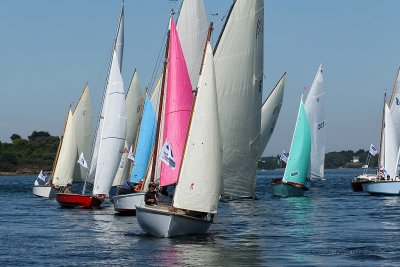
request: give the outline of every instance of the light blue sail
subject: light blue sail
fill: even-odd
[[[136,183],[143,179],[146,174],[146,172],[149,161],[155,141],[156,129],[156,115],[154,111],[148,95],[146,95],[143,112],[141,120],[139,133],[135,152],[134,167],[133,165],[130,181]]]
[[[311,144],[311,135],[310,128],[306,112],[302,98],[301,100],[297,120],[294,132],[289,154],[289,158],[285,170],[283,180],[285,182],[291,182],[298,183],[303,185],[307,177],[310,160]]]

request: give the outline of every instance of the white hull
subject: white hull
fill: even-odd
[[[136,206],[140,206],[141,207],[145,205],[144,200],[144,198],[145,192],[141,192],[139,193],[135,193],[123,195],[118,195],[113,197],[114,209],[116,211],[122,213],[134,213],[136,210]]]
[[[34,185],[32,191],[33,194],[39,197],[50,198],[54,198],[56,193],[58,193],[58,190],[50,186]]]
[[[362,184],[363,190],[363,191],[373,195],[400,195],[400,181],[376,181],[372,182],[366,182]]]
[[[184,235],[195,234],[206,234],[211,224],[211,222],[205,218],[198,218],[181,214],[175,212],[169,211],[170,206],[147,206],[143,207],[136,207],[136,216],[139,224],[143,231],[151,235],[159,237],[168,237]]]

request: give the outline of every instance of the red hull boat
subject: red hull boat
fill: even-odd
[[[102,203],[105,197],[99,196],[80,195],[78,194],[59,193],[57,194],[56,195],[56,199],[59,204],[64,207],[74,207],[93,208],[99,208]]]

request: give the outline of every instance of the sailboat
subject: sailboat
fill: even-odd
[[[227,200],[241,198],[254,198],[255,194],[257,163],[261,152],[260,140],[263,79],[264,17],[264,0],[238,0],[233,2],[229,14],[214,51],[214,56],[217,87],[218,108],[223,145],[223,198]]]
[[[325,93],[323,85],[323,74],[322,65],[320,65],[307,97],[305,104],[302,97],[288,159],[283,178],[273,179],[272,185],[273,195],[284,197],[294,197],[303,196],[308,189],[305,185],[306,179],[313,180],[324,180],[325,140],[325,122],[324,103]]]
[[[68,184],[72,182],[73,178],[74,171],[76,164],[77,154],[77,150],[74,133],[73,113],[70,107],[65,121],[64,128],[59,145],[57,152],[55,161],[53,167],[52,173],[48,184],[42,185],[35,183],[32,190],[33,194],[40,197],[50,198],[54,197],[57,192]]]
[[[206,216],[217,212],[221,181],[221,167],[222,155],[215,87],[215,76],[211,46],[208,41],[205,50],[203,67],[196,91],[197,95],[192,106],[192,94],[183,54],[180,50],[179,39],[171,18],[168,60],[168,81],[166,99],[164,134],[156,137],[170,145],[169,150],[175,153],[168,153],[164,149],[161,154],[162,161],[160,182],[160,186],[177,183],[172,205],[164,205],[136,207],[136,214],[139,225],[146,233],[156,236],[169,237],[178,235],[197,234],[202,234],[206,233],[212,221],[212,216]],[[174,137],[174,132],[185,136],[185,139]],[[178,86],[174,81],[181,81],[183,86]],[[172,116],[182,118],[179,120],[172,120]],[[179,153],[182,147],[184,153]],[[176,98],[182,100],[176,102]],[[181,142],[181,148],[177,142]]]
[[[352,179],[351,185],[354,192],[359,192],[364,191],[363,183],[370,183],[371,185],[367,186],[370,190],[378,192],[387,189],[374,189],[377,185],[372,186],[372,183],[385,178],[380,173],[380,169],[385,166],[385,162],[394,162],[393,157],[395,156],[386,153],[386,145],[391,146],[391,147],[400,141],[400,124],[398,123],[400,119],[400,111],[399,107],[400,103],[400,90],[399,86],[400,76],[400,68],[398,68],[396,79],[395,79],[391,95],[388,106],[389,110],[386,110],[386,100],[384,100],[384,105],[382,113],[381,135],[380,142],[380,152],[378,165],[379,167],[377,173],[373,174],[367,172],[365,168],[362,174]],[[378,153],[377,149],[371,144],[367,160],[367,166],[372,158]],[[395,140],[392,140],[393,144],[387,143],[385,139],[387,135],[391,136]],[[392,179],[397,173],[397,168],[394,173],[390,173]],[[389,131],[393,131],[393,133],[389,133]],[[387,129],[386,124],[389,124]]]
[[[99,119],[93,151],[91,164],[97,164],[90,169],[94,171],[94,182],[92,195],[85,195],[85,186],[82,194],[70,194],[62,193],[56,194],[56,200],[61,206],[76,207],[96,208],[100,206],[108,195],[117,171],[120,161],[125,141],[126,125],[125,96],[123,83],[120,70],[121,65],[119,59],[122,59],[121,37],[123,25],[123,5],[122,8],[117,32],[117,36],[115,39],[107,84],[104,92],[100,118]]]
[[[398,175],[398,170],[400,154],[399,143],[397,136],[395,122],[392,114],[390,111],[389,104],[384,101],[383,118],[381,136],[381,151],[378,166],[378,172],[375,179],[370,181],[366,181],[362,183],[363,191],[373,195],[400,195],[400,181]]]
[[[140,123],[137,141],[133,152],[134,154],[134,165],[131,172],[130,181],[132,183],[138,183],[144,180],[147,172],[149,168],[148,168],[155,141],[156,129],[156,115],[148,96],[146,95],[143,105],[143,110]],[[121,213],[134,213],[136,210],[136,206],[143,205],[145,192],[133,192],[128,194],[120,194],[113,197],[114,210]]]

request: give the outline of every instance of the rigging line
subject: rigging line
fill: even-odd
[[[160,48],[156,61],[155,67],[154,67],[150,82],[149,82],[148,86],[152,91],[154,86],[155,80],[159,71],[160,66],[163,60],[161,60],[163,54],[164,46],[166,38],[168,32],[168,28],[169,24],[167,26],[167,30],[165,31],[161,47]]]

